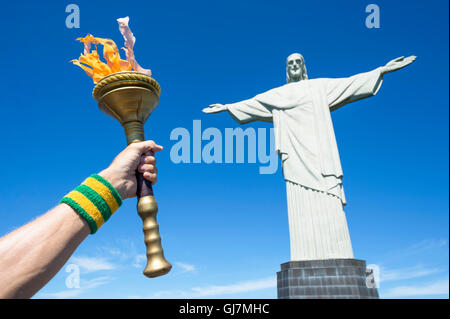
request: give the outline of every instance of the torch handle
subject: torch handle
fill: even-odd
[[[137,188],[137,195],[138,199],[142,197],[150,195],[153,196],[153,191],[151,182],[145,179],[143,175],[143,174],[136,170]]]
[[[143,222],[144,241],[146,246],[147,264],[143,272],[145,276],[152,278],[167,274],[171,270],[172,266],[165,258],[161,242],[161,237],[159,231],[159,226],[156,217],[158,209],[157,203],[154,196],[151,182],[145,179],[142,173],[136,170],[137,188],[137,195],[138,199],[137,210],[139,215]],[[145,140],[144,136],[143,123],[136,121],[123,124],[127,139],[128,144],[135,142],[139,142]]]
[[[144,241],[146,246],[147,264],[143,272],[145,276],[152,278],[167,274],[171,270],[172,266],[165,258],[161,242],[161,237],[159,231],[159,226],[156,217],[158,209],[157,203],[154,197],[151,182],[145,179],[144,178],[142,173],[136,171],[137,183],[137,189],[138,203],[137,207],[138,213],[143,222]]]

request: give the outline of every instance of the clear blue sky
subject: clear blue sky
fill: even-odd
[[[449,257],[448,144],[449,80],[448,1],[376,1],[381,11],[381,28],[368,30],[365,25],[367,1],[111,1],[76,1],[81,11],[81,28],[68,30],[65,25],[67,1],[12,1],[2,5],[3,42],[0,52],[2,68],[0,103],[2,107],[0,174],[1,181],[0,234],[4,234],[30,221],[58,203],[59,199],[89,175],[105,168],[125,144],[123,131],[117,122],[100,113],[91,95],[93,83],[83,72],[68,61],[79,56],[83,46],[74,39],[92,32],[95,36],[112,38],[119,46],[123,43],[115,18],[130,16],[130,25],[137,39],[135,53],[141,65],[152,70],[162,89],[160,104],[145,126],[147,136],[166,147],[158,156],[159,180],[155,192],[160,208],[159,221],[167,259],[175,265],[170,275],[149,280],[141,274],[144,249],[141,222],[135,210],[135,199],[128,200],[105,226],[81,245],[70,262],[81,266],[81,289],[68,289],[65,284],[68,274],[65,267],[36,297],[115,298],[140,297],[276,298],[275,274],[280,264],[289,260],[289,241],[285,186],[280,168],[275,175],[259,175],[257,164],[173,164],[170,159],[170,132],[178,126],[192,130],[193,119],[201,119],[203,127],[232,128],[239,126],[226,114],[208,116],[201,113],[202,108],[214,102],[229,103],[245,99],[285,83],[285,57],[297,51],[304,55],[310,78],[347,76],[373,69],[401,55],[418,55],[417,61],[407,68],[386,76],[378,96],[345,106],[332,114],[345,177],[344,182],[348,203],[346,210],[355,256],[381,268],[380,297],[431,298],[448,298]],[[266,123],[252,123],[251,127],[271,127]]]

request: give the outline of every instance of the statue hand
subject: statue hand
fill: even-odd
[[[209,114],[210,113],[219,113],[227,110],[227,107],[225,105],[219,104],[212,104],[208,107],[203,109],[202,112]]]
[[[410,56],[406,58],[404,56],[397,58],[389,62],[383,67],[382,68],[382,72],[383,74],[392,72],[403,68],[415,61],[416,57],[417,56]]]

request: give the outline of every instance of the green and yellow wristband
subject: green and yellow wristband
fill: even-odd
[[[92,235],[99,229],[122,204],[122,200],[120,195],[114,187],[105,179],[97,174],[93,174],[77,187],[63,198],[59,203],[64,203],[70,206],[82,217],[86,220],[90,228]]]

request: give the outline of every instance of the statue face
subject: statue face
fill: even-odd
[[[296,53],[294,53],[287,58],[287,71],[291,80],[295,82],[300,80],[302,76],[302,69],[301,67],[304,63],[303,58],[300,54]]]

